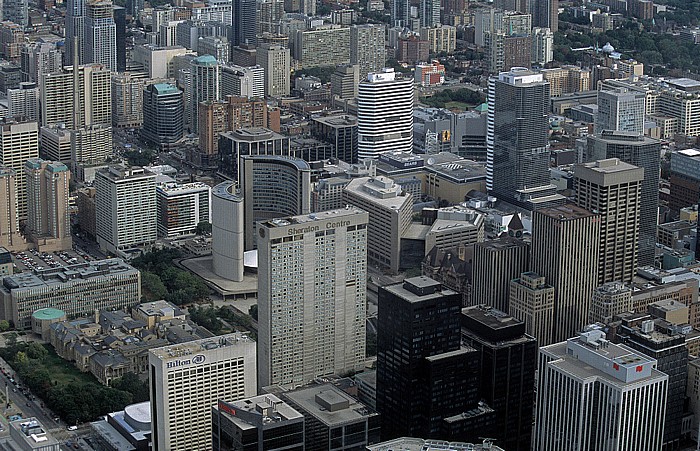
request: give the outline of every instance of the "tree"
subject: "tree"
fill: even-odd
[[[135,403],[149,401],[149,390],[148,383],[140,380],[136,374],[129,372],[122,377],[112,381],[112,388],[126,392],[131,394]]]
[[[27,364],[29,360],[26,353],[21,351],[20,351],[15,354],[15,358],[14,360],[18,365],[22,365]]]
[[[257,321],[258,319],[258,307],[256,303],[249,308],[249,314],[253,319]]]
[[[28,345],[26,352],[27,356],[32,359],[40,360],[40,361],[44,359],[48,354],[48,352],[45,347],[38,343],[33,342]]]
[[[0,332],[4,332],[10,329],[10,323],[6,320],[0,320]]]
[[[210,222],[206,221],[202,221],[197,224],[196,230],[196,234],[199,235],[210,235],[212,231],[212,225]]]
[[[149,301],[161,300],[166,298],[168,291],[161,279],[157,275],[147,271],[142,271],[141,276],[141,283],[144,298]]]

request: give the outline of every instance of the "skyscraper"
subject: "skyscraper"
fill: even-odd
[[[184,125],[183,120],[184,111],[183,92],[173,85],[165,83],[156,83],[145,87],[143,91],[143,126],[141,130],[141,137],[148,142],[165,149],[180,140],[183,136]]]
[[[28,208],[27,222],[28,228],[37,243],[42,243],[58,250],[72,248],[71,227],[69,209],[69,191],[70,171],[64,163],[47,161],[35,158],[28,160],[25,164],[25,172],[27,188]]]
[[[637,271],[639,231],[639,216],[641,188],[644,170],[615,158],[579,165],[575,168],[576,200],[577,205],[589,211],[600,214],[601,227],[598,271],[598,285],[614,281],[631,282]]]
[[[28,2],[27,0],[4,0],[2,6],[2,18],[6,21],[10,21],[23,27],[27,27],[29,25]]]
[[[77,60],[79,65],[85,63],[84,54],[84,29],[86,10],[86,0],[67,0],[66,5],[65,27],[66,47],[64,65],[74,65],[74,52],[77,46]],[[73,44],[77,39],[77,45]]]
[[[518,278],[511,281],[509,287],[509,314],[525,323],[525,330],[528,335],[536,338],[539,346],[545,346],[551,344],[551,332],[553,328],[554,306],[554,288],[545,282],[545,278],[534,272],[525,272]]]
[[[21,122],[5,121],[0,124],[0,164],[12,170],[17,174],[23,174],[25,162],[30,159],[39,157],[38,147],[38,123],[31,121]],[[17,214],[19,220],[23,220],[27,219],[27,210],[28,206],[27,197],[27,188],[26,181],[23,177],[16,175],[15,180],[16,184]]]
[[[658,362],[626,346],[609,343],[602,331],[594,329],[581,333],[576,337],[540,349],[537,393],[535,437],[533,448],[539,451],[554,451],[578,449],[613,449],[617,451],[635,451],[640,449],[661,450],[668,384],[668,376],[655,368]]]
[[[258,325],[259,386],[277,385],[292,386],[304,384],[318,377],[344,373],[362,368],[365,360],[367,252],[367,231],[368,213],[355,208],[337,210],[258,223],[258,300]]]
[[[395,150],[407,152],[413,151],[413,111],[414,93],[413,80],[397,78],[393,69],[385,69],[381,72],[370,73],[367,79],[359,84],[357,105],[358,113],[358,157],[376,159],[382,151]]]
[[[271,44],[264,44],[257,48],[256,57],[256,64],[264,69],[265,87],[264,96],[277,97],[288,96],[290,93],[290,50],[279,45]]]
[[[17,212],[17,186],[16,173],[14,170],[4,166],[0,166],[0,213],[0,245],[10,250],[22,246],[25,242],[19,232],[19,222]]]
[[[654,265],[657,222],[658,224],[658,207],[661,145],[660,141],[634,133],[613,131],[604,131],[598,136],[588,136],[586,152],[583,161],[588,162],[610,158],[617,158],[629,164],[642,168],[644,172],[644,178],[642,182],[639,221],[639,255],[638,260],[640,266]]]
[[[462,309],[461,320],[462,344],[476,349],[479,356],[480,383],[479,388],[479,397],[495,410],[496,420],[492,435],[505,450],[524,451],[530,450],[532,434],[532,425],[537,347],[537,340],[525,333],[525,323],[491,307],[481,305]]]
[[[359,65],[355,64],[337,66],[335,71],[331,76],[331,95],[344,100],[357,98],[358,94],[359,76]]]
[[[437,26],[441,24],[440,19],[440,0],[420,0],[420,11],[419,15],[420,19],[420,24],[421,28],[426,27],[432,27]]]
[[[111,83],[112,91],[112,125],[116,127],[125,128],[135,128],[140,127],[143,123],[143,88],[144,84],[142,79],[126,74],[113,74]]]
[[[365,80],[369,73],[375,73],[381,71],[386,65],[385,25],[366,24],[364,25],[353,25],[350,29],[350,64],[359,64],[359,80]]]
[[[212,238],[213,272],[222,278],[238,282],[243,281],[244,271],[244,200],[236,182],[226,181],[215,186],[212,190]]]
[[[191,93],[191,104],[192,132],[197,134],[198,126],[198,110],[200,102],[215,100],[220,100],[221,96],[220,85],[220,67],[216,58],[210,55],[205,55],[196,58],[191,61],[192,84]]]
[[[42,42],[26,43],[21,50],[21,63],[22,81],[29,82],[40,83],[40,76],[46,74],[57,72],[61,72],[63,67],[62,52],[58,49],[54,43]]]
[[[600,242],[600,217],[571,203],[560,206],[533,211],[531,265],[531,270],[544,277],[546,282],[554,288],[554,317],[552,333],[552,342],[560,342],[575,334],[587,324],[592,296],[598,280],[598,253]]]
[[[256,0],[233,0],[232,9],[233,7],[231,38],[231,47],[241,46],[245,44],[254,46],[257,42],[257,10],[256,12],[257,4]]]
[[[528,271],[530,262],[530,246],[525,241],[512,237],[503,237],[493,240],[486,241],[474,244],[474,255],[472,261],[472,291],[471,295],[472,305],[479,304],[487,304],[497,309],[505,312],[509,310],[508,301],[508,292],[510,282],[518,277],[523,273]]]
[[[32,82],[22,82],[18,89],[7,89],[8,108],[7,115],[10,118],[24,118],[33,121],[39,121],[40,109],[40,93],[37,84]]]
[[[390,23],[391,27],[400,27],[398,28],[410,27],[411,23],[411,7],[410,0],[391,0],[390,3],[391,12],[390,10],[391,19]]]
[[[111,70],[122,73],[126,70],[126,9],[121,6],[113,6],[113,18],[115,26],[116,50],[116,68]]]
[[[552,32],[558,31],[559,0],[531,0],[532,25],[533,27],[550,28]]]
[[[562,196],[555,194],[555,187],[550,183],[548,137],[549,83],[543,79],[543,75],[523,68],[501,73],[489,79],[488,91],[487,150],[487,190],[499,198],[531,210],[547,206],[555,205],[563,201]]]
[[[646,107],[646,95],[642,92],[632,91],[622,88],[617,89],[609,91],[604,90],[598,91],[598,97],[597,101],[598,109],[595,127],[596,133],[600,133],[604,130],[631,132],[639,134],[644,134],[644,123]]]

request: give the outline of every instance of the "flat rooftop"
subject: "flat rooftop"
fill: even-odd
[[[227,414],[226,410],[221,408],[222,403],[230,405],[235,410],[244,411],[259,416],[262,424],[275,423],[302,419],[304,416],[288,404],[273,394],[267,394],[231,402],[219,401],[219,411]],[[243,430],[256,428],[256,425],[250,423],[241,417],[231,415],[230,417],[239,428]]]
[[[462,315],[466,316],[477,322],[482,324],[494,330],[509,328],[523,323],[522,321],[515,318],[504,312],[494,308],[481,305],[463,308],[462,311]]]
[[[268,227],[284,227],[299,224],[307,224],[325,220],[337,219],[349,216],[366,213],[364,210],[351,206],[347,208],[311,213],[307,215],[300,215],[289,217],[275,219],[261,223]]]
[[[537,213],[556,219],[563,220],[574,220],[594,216],[595,214],[572,203],[568,203],[563,205],[537,210]]]
[[[282,395],[288,399],[302,410],[311,415],[329,427],[351,423],[355,422],[364,421],[367,417],[377,415],[376,413],[360,402],[331,384],[325,384],[285,393]]]
[[[20,436],[31,449],[45,449],[45,447],[56,446],[60,444],[37,419],[32,417],[32,418],[18,420],[10,422],[9,426],[18,432],[17,436]],[[24,445],[22,448],[25,449]]]
[[[150,353],[161,359],[168,359],[177,358],[188,355],[192,356],[200,352],[229,347],[234,347],[246,343],[255,343],[246,333],[233,333],[225,335],[197,340],[163,347],[150,350]]]

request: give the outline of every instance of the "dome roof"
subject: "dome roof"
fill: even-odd
[[[602,51],[606,53],[613,53],[615,50],[613,46],[608,42],[602,47]]]

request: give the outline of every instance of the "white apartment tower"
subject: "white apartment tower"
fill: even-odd
[[[212,407],[220,400],[231,402],[257,395],[256,376],[256,344],[246,334],[236,333],[153,349],[148,353],[153,451],[186,451],[195,450],[206,451],[212,449]]]
[[[641,92],[628,90],[624,88],[616,88],[618,89],[608,91],[602,90],[598,92],[598,110],[595,127],[596,134],[605,130],[631,132],[642,135],[644,131],[645,105],[645,94]]]
[[[263,68],[265,80],[265,95],[272,97],[288,96],[290,93],[290,50],[279,45],[269,44],[265,44],[257,48],[256,57],[256,63]]]
[[[8,89],[7,92],[8,107],[7,116],[11,118],[16,118],[38,122],[40,118],[40,93],[37,84],[32,82],[22,82],[18,89]]]
[[[584,450],[610,450],[621,451],[660,450],[662,445],[668,386],[668,376],[657,369],[657,361],[626,346],[613,344],[607,341],[603,332],[593,328],[588,328],[576,338],[540,348],[536,420],[533,448],[539,451]]]
[[[123,251],[142,246],[149,246],[156,242],[157,234],[157,219],[155,174],[140,167],[111,166],[98,171],[95,176],[96,199],[95,200],[97,241],[102,249],[113,254],[118,254]]]
[[[393,69],[385,68],[383,71],[369,74],[366,80],[360,83],[358,89],[357,109],[358,113],[358,157],[377,159],[380,153],[388,150],[412,152],[413,148],[413,108],[414,94],[413,79],[397,79]]]
[[[39,142],[38,126],[37,122],[30,122],[6,122],[0,124],[0,164],[12,170],[17,174],[23,174],[24,170],[24,165],[27,160],[39,157]],[[16,186],[17,214],[19,220],[25,220],[27,217],[27,189],[25,181],[22,177],[15,177]]]
[[[302,385],[318,377],[334,375],[362,368],[365,358],[367,247],[367,233],[368,213],[353,207],[342,209],[267,221],[258,224],[259,275],[258,280],[259,318],[258,343],[259,369],[259,387],[275,384],[286,386]]]
[[[350,64],[355,64],[359,65],[359,76],[361,80],[366,79],[369,73],[374,73],[382,70],[386,64],[386,50],[385,25],[369,24],[364,25],[355,25],[350,28]]]
[[[221,96],[224,100],[228,94],[237,97],[258,98],[263,98],[265,94],[266,81],[264,68],[258,65],[249,67],[244,67],[232,65],[221,66]]]
[[[554,33],[548,28],[534,28],[532,31],[532,62],[541,66],[553,61]]]

